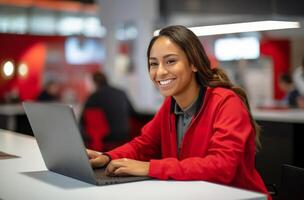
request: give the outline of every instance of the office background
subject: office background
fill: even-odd
[[[141,115],[141,125],[151,118],[160,105],[163,99],[154,87],[149,79],[147,68],[146,53],[147,45],[155,30],[171,24],[180,24],[190,27],[269,20],[298,21],[301,28],[291,29],[260,31],[202,36],[200,38],[205,47],[213,67],[222,66],[228,73],[231,79],[246,90],[254,110],[253,115],[263,127],[262,141],[263,149],[257,155],[257,166],[266,183],[280,185],[280,167],[284,162],[304,167],[303,157],[300,155],[303,138],[304,115],[300,109],[281,109],[276,107],[285,94],[279,86],[279,75],[293,72],[295,68],[301,65],[301,60],[304,56],[304,2],[297,0],[259,0],[255,1],[193,0],[182,1],[166,0],[84,0],[80,1],[34,0],[0,0],[0,110],[1,128],[29,134],[31,130],[20,106],[21,101],[35,100],[47,82],[53,79],[60,84],[60,101],[74,105],[78,117],[82,105],[94,88],[89,77],[94,71],[101,70],[107,75],[111,84],[126,91],[136,109]],[[229,48],[225,51],[219,51],[225,47],[225,41]],[[252,39],[250,43],[246,43],[246,39]]]

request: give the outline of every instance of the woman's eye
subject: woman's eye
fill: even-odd
[[[173,60],[169,60],[168,59],[167,64],[174,64],[176,61],[172,59]]]
[[[150,65],[150,67],[156,67],[158,64],[154,62],[151,62]]]

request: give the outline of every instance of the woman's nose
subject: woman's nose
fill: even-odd
[[[168,73],[168,71],[164,65],[163,64],[159,64],[158,70],[157,71],[157,75],[163,75]]]

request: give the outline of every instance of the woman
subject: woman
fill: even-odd
[[[251,116],[246,94],[239,88],[233,86],[224,72],[218,69],[211,69],[209,60],[199,39],[189,30],[182,26],[171,26],[161,30],[158,36],[152,38],[147,51],[149,73],[151,79],[162,95],[166,97],[162,106],[151,121],[143,127],[141,135],[130,142],[124,145],[104,154],[88,150],[90,161],[93,167],[99,167],[107,164],[107,172],[111,175],[123,175],[128,174],[140,176],[147,176],[164,180],[170,179],[181,180],[204,180],[250,190],[267,193],[265,186],[254,166],[255,152],[255,146],[259,144],[259,130]]]

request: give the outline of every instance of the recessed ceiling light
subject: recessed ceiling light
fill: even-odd
[[[15,68],[13,62],[11,61],[6,61],[3,66],[3,72],[6,77],[9,77],[13,75],[15,69],[13,68]]]

